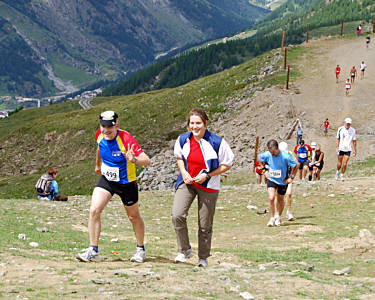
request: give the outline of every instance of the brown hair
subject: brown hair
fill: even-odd
[[[207,125],[209,118],[205,111],[205,110],[198,108],[193,108],[189,113],[187,121],[187,125],[189,128],[190,118],[192,116],[196,116],[200,117],[203,122]]]
[[[53,168],[51,168],[48,170],[48,174],[52,176],[53,175],[57,174],[57,169]]]
[[[272,149],[273,148],[278,149],[278,142],[276,140],[272,139],[267,142],[267,147],[268,149]]]

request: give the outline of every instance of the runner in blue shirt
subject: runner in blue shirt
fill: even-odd
[[[278,142],[275,140],[270,140],[267,144],[268,151],[267,151],[259,156],[263,165],[268,164],[269,168],[265,175],[267,179],[267,187],[269,202],[269,208],[271,217],[267,225],[269,227],[281,225],[281,214],[284,208],[284,197],[287,188],[287,184],[292,183],[297,171],[297,161],[284,151],[281,151],[278,147]],[[289,177],[288,175],[288,167],[293,168]],[[275,206],[276,190],[277,192],[277,197],[276,206],[277,210],[275,212]]]
[[[90,241],[90,246],[79,253],[76,257],[80,261],[85,262],[94,261],[98,259],[99,240],[101,232],[101,214],[115,193],[120,197],[133,228],[137,242],[136,253],[129,259],[133,262],[144,263],[145,257],[144,236],[145,228],[144,223],[139,210],[138,193],[138,189],[136,179],[136,165],[141,166],[145,166],[150,165],[150,158],[143,151],[137,142],[128,132],[121,130],[117,114],[113,111],[105,111],[99,116],[100,128],[96,134],[97,147],[95,171],[100,177],[96,186],[93,191],[89,212],[88,230]]]

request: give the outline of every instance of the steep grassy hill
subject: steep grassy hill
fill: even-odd
[[[252,75],[261,73],[260,70],[274,55],[265,54],[255,59],[245,63],[238,67],[207,77],[198,80],[174,89],[166,89],[135,95],[95,99],[95,107],[87,111],[77,110],[73,103],[69,102],[21,112],[13,115],[8,119],[0,120],[0,177],[0,195],[8,197],[30,197],[34,194],[33,185],[41,173],[51,166],[56,166],[60,169],[59,176],[62,190],[69,194],[89,194],[98,176],[93,173],[95,162],[95,133],[98,127],[98,116],[103,110],[113,109],[119,113],[121,128],[126,129],[134,135],[146,152],[152,155],[160,151],[185,130],[185,119],[188,112],[192,107],[204,107],[211,116],[225,111],[223,104],[228,97],[243,93],[247,86],[255,85],[260,88],[285,81],[285,72],[275,74],[260,81]],[[304,51],[296,47],[290,53],[290,64]]]
[[[297,44],[305,41],[306,25],[310,24],[310,37],[315,37],[323,35],[338,34],[340,30],[339,25],[344,18],[345,22],[344,33],[355,33],[355,29],[358,24],[348,23],[353,21],[367,23],[373,21],[371,15],[375,10],[375,2],[370,0],[362,1],[345,0],[341,1],[304,0],[289,0],[272,12],[262,21],[253,28],[255,33],[249,38],[233,40],[225,40],[221,43],[217,43],[197,50],[188,51],[176,57],[168,59],[144,69],[121,83],[105,90],[104,95],[115,95],[128,94],[168,87],[175,87],[200,77],[219,72],[234,65],[237,65],[266,51],[279,47],[281,42],[282,31],[286,31],[286,44]]]

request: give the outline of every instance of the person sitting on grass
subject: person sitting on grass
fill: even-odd
[[[38,200],[44,200],[67,201],[68,197],[60,195],[58,195],[58,184],[56,180],[55,180],[57,176],[58,171],[54,168],[50,168],[47,174],[43,174],[37,182],[35,186],[36,192],[38,196]]]

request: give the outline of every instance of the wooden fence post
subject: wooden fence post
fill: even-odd
[[[289,88],[289,84],[290,70],[290,65],[288,65],[287,75],[286,86],[287,91]]]
[[[259,140],[259,136],[256,136],[255,148],[254,155],[254,159],[253,172],[255,172],[255,163],[257,160],[258,152]]]
[[[309,24],[307,24],[307,28],[306,39],[306,43],[308,43],[309,39]]]
[[[342,18],[341,27],[341,37],[343,34],[343,29],[344,21]]]
[[[284,30],[282,36],[281,51],[285,50],[284,49],[285,35],[285,34]]]
[[[284,60],[284,71],[286,69],[287,59],[287,49],[285,46]]]

